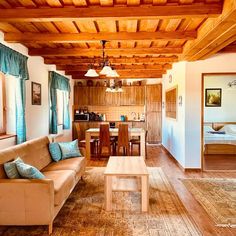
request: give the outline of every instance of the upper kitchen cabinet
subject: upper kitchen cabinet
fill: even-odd
[[[90,87],[89,97],[90,105],[100,106],[101,105],[106,105],[106,99],[105,101],[106,95],[106,91],[105,93],[106,88],[104,87]]]
[[[74,105],[85,106],[85,105],[89,105],[89,87],[74,86]]]
[[[120,93],[120,105],[145,105],[145,93],[144,86],[126,86],[128,87],[123,87],[123,91],[124,92]]]
[[[120,104],[120,93],[105,92],[105,101],[106,105],[115,106],[119,106]]]

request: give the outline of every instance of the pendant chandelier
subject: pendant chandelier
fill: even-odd
[[[111,93],[118,92],[123,92],[122,85],[121,81],[119,81],[116,83],[114,79],[112,79],[111,78],[110,83],[107,87],[106,90],[106,92],[113,92]]]
[[[119,77],[119,75],[115,69],[111,67],[111,65],[108,59],[109,58],[105,59],[105,44],[108,42],[105,40],[101,40],[102,48],[102,63],[100,63],[100,67],[103,69],[98,74],[95,69],[94,70],[94,65],[92,64],[89,65],[89,68],[85,75],[87,77],[98,77],[100,73],[100,75],[103,75],[107,77]]]

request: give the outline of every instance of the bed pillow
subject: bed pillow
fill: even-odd
[[[49,151],[52,159],[56,162],[57,162],[62,159],[62,155],[60,147],[58,143],[56,142],[52,142],[54,143],[50,143],[49,146]]]
[[[19,162],[17,162],[16,165],[18,171],[21,177],[29,179],[42,179],[46,177],[37,169],[37,168],[27,164]]]
[[[204,130],[205,134],[207,132],[214,132],[215,131],[212,127],[208,125],[204,125]]]
[[[4,169],[6,174],[9,179],[17,179],[21,178],[21,177],[17,169],[16,164],[17,163],[23,163],[22,159],[19,157],[17,158],[13,161],[5,163],[4,164]]]
[[[80,157],[82,156],[78,147],[78,140],[75,140],[71,142],[63,142],[59,143],[60,148],[62,153],[62,160],[65,159],[75,157]]]
[[[225,125],[224,127],[219,130],[222,131],[223,131],[228,134],[235,135],[236,135],[236,125]]]

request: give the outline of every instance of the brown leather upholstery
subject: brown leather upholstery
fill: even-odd
[[[129,135],[128,124],[119,124],[118,133],[118,155],[122,154],[122,155],[130,155],[130,150],[129,139]],[[123,154],[121,153],[121,148],[123,148]]]
[[[47,179],[51,179],[53,180],[54,188],[54,205],[60,205],[66,200],[69,195],[75,184],[75,171],[71,170],[58,170],[56,171],[47,171],[43,172],[43,173]]]
[[[5,150],[0,150],[0,225],[47,225],[51,226],[54,219],[75,186],[81,177],[85,170],[86,160],[84,157],[77,157],[53,163],[48,150],[49,141],[48,137],[41,138],[26,142],[23,144],[15,146]],[[31,164],[41,170],[46,177],[46,179],[37,180],[33,179],[8,179],[3,168],[3,164],[18,157],[21,157],[25,163]]]

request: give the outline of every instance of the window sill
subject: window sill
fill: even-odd
[[[12,134],[0,134],[0,140],[8,139],[9,138],[16,137],[16,135]]]

